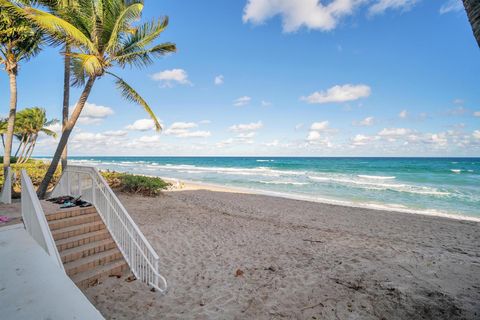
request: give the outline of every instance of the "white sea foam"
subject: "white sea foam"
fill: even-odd
[[[273,162],[276,160],[270,159],[257,159],[256,162]]]
[[[396,183],[383,183],[379,181],[368,181],[360,179],[345,177],[311,176],[307,177],[315,181],[326,182],[330,182],[342,184],[359,188],[374,190],[389,190],[398,192],[402,192],[418,194],[440,196],[446,196],[451,194],[448,192],[441,191],[435,188]]]
[[[307,182],[303,182],[285,181],[281,181],[277,180],[273,181],[266,181],[260,180],[259,183],[268,184],[274,184],[283,185],[281,184],[288,185],[305,185],[310,184]],[[255,182],[257,182],[256,180]]]
[[[454,173],[458,173],[456,174],[461,173],[462,170],[460,169],[449,169]]]
[[[394,176],[382,176],[366,175],[358,175],[358,177],[363,178],[369,179],[384,180],[391,180],[397,178]]]

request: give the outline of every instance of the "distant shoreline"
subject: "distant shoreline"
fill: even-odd
[[[423,211],[404,208],[392,208],[380,205],[355,203],[349,203],[345,201],[326,199],[320,198],[316,199],[305,196],[296,195],[255,189],[244,188],[231,186],[193,181],[160,176],[159,178],[171,183],[178,182],[184,186],[183,188],[174,188],[165,192],[173,192],[195,190],[205,190],[217,192],[225,192],[262,195],[286,199],[311,202],[343,207],[367,209],[381,211],[385,211],[423,215],[465,221],[480,222],[480,218],[472,217],[459,214],[453,214],[438,212]],[[157,177],[153,175],[148,175],[146,176]]]

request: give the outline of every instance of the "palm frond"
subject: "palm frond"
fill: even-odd
[[[103,66],[101,62],[97,57],[97,56],[91,54],[75,53],[71,53],[72,60],[79,60],[81,63],[81,65],[86,74],[90,76],[98,76],[103,74]]]
[[[31,20],[43,30],[49,34],[54,37],[58,37],[62,40],[67,36],[71,42],[79,46],[87,48],[90,52],[98,53],[97,49],[90,39],[83,33],[77,28],[73,25],[65,20],[52,14],[30,7],[25,7],[24,11],[27,17]]]
[[[168,25],[168,17],[164,17],[154,21],[148,22],[143,24],[135,29],[134,33],[128,36],[128,37],[116,54],[117,56],[126,54],[130,53],[134,51],[141,50],[147,46],[155,40],[165,29]]]
[[[150,118],[153,120],[157,131],[160,131],[162,128],[156,116],[150,107],[144,99],[127,83],[123,79],[116,75],[110,72],[105,72],[116,78],[116,82],[117,88],[121,90],[123,97],[129,101],[136,103],[143,107],[145,111],[149,114]]]
[[[119,45],[119,40],[121,40],[120,34],[130,29],[130,26],[133,21],[140,18],[143,8],[143,3],[133,3],[128,6],[122,11],[118,17],[110,34],[110,37],[108,41],[107,45],[105,49],[107,52],[114,51]]]
[[[119,56],[114,57],[114,60],[118,62],[120,66],[124,67],[126,65],[133,65],[139,67],[147,66],[153,63],[153,57],[160,57],[170,53],[176,52],[176,48],[175,44],[167,42],[169,43],[163,43],[146,50],[136,51]]]

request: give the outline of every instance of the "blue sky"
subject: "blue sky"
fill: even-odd
[[[480,53],[460,1],[452,0],[429,1],[425,0],[266,0],[204,1],[146,0],[144,21],[167,14],[171,23],[160,40],[176,42],[179,52],[158,60],[148,68],[117,70],[151,105],[164,127],[162,134],[155,133],[143,110],[121,98],[111,79],[106,77],[96,83],[83,116],[71,139],[71,155],[271,155],[352,156],[480,156]],[[20,108],[37,106],[46,107],[49,117],[61,118],[63,66],[58,48],[47,48],[36,58],[22,65],[18,79]],[[6,114],[8,103],[8,79],[6,73],[0,73],[0,113]],[[38,143],[36,155],[52,155],[56,141],[44,136]],[[72,91],[71,106],[75,103],[80,91]]]

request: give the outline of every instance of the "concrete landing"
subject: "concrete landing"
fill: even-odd
[[[47,319],[51,320],[62,319],[104,319],[100,313],[88,300],[70,279],[29,235],[25,230],[22,224],[0,227],[0,318],[5,319]]]

